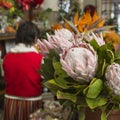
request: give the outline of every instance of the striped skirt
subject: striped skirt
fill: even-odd
[[[41,97],[29,98],[24,98],[18,97],[7,95],[5,95],[4,107],[3,120],[29,120],[29,115],[42,107],[42,102]]]

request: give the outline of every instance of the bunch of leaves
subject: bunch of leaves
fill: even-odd
[[[44,58],[44,63],[41,68],[40,72],[44,77],[43,85],[49,89],[57,98],[64,107],[66,107],[71,106],[72,110],[70,114],[70,115],[74,115],[75,112],[81,109],[84,111],[83,109],[85,109],[88,107],[93,110],[97,108],[101,109],[102,113],[101,118],[101,120],[106,120],[107,118],[106,110],[112,110],[120,107],[120,96],[113,95],[112,91],[111,90],[106,83],[105,76],[105,71],[107,66],[116,61],[116,62],[120,62],[120,51],[116,51],[116,53],[115,54],[114,48],[111,42],[104,45],[100,47],[95,40],[92,40],[90,43],[96,51],[98,55],[98,69],[95,76],[91,81],[90,83],[80,82],[75,81],[74,79],[67,75],[67,74],[62,68],[59,57],[58,53],[54,50],[51,50],[48,56],[49,57]],[[82,118],[79,120],[81,120],[85,118],[85,112],[82,112],[80,117]]]
[[[48,8],[49,9],[43,10],[42,11],[37,13],[36,16],[37,20],[41,20],[44,21],[48,20],[51,13],[52,13],[52,9]]]

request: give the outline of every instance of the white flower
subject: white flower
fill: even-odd
[[[53,49],[53,46],[46,40],[45,39],[41,40],[37,39],[37,41],[36,45],[39,46],[40,50],[40,54],[41,53],[45,56],[47,56],[49,53],[50,49]]]
[[[95,39],[99,46],[101,46],[105,44],[105,42],[103,38],[102,31],[100,34],[94,33],[92,31],[92,33],[85,35],[84,38],[89,42],[94,39]]]
[[[120,65],[116,63],[112,63],[114,64],[109,65],[106,70],[105,75],[108,85],[110,86],[115,94],[120,95]]]
[[[61,55],[60,60],[60,61],[62,65],[63,70],[65,70],[69,76],[70,76],[76,80],[78,81],[83,80],[87,81],[88,82],[94,77],[96,70],[97,66],[97,62],[98,58],[96,53],[91,46],[84,43],[82,43],[84,44],[80,46],[82,47],[75,47],[71,48],[67,51],[66,51]]]
[[[54,35],[50,35],[47,33],[48,42],[58,51],[61,52],[65,49],[67,49],[71,47],[72,46],[73,46],[74,41],[75,43],[73,32],[72,34],[69,30],[62,28],[64,29],[56,30]]]

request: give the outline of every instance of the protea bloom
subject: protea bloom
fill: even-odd
[[[89,42],[94,39],[98,44],[100,46],[104,45],[105,43],[104,39],[103,38],[102,32],[99,34],[96,33],[96,34],[92,32],[93,33],[88,34],[84,36],[87,42],[88,41]]]
[[[74,34],[68,30],[64,28],[63,28],[59,30],[56,30],[54,35],[51,35],[47,34],[48,42],[52,44],[52,45],[57,51],[61,51],[61,52],[65,49],[67,49],[71,47],[71,45],[72,47],[74,42],[75,42],[74,38]]]
[[[114,64],[109,65],[106,70],[105,76],[108,84],[112,89],[115,94],[120,95],[120,65],[116,63],[112,63]]]
[[[90,81],[94,76],[96,72],[97,66],[97,62],[98,58],[96,53],[92,47],[92,46],[89,45],[85,43],[81,43],[80,46],[81,47],[73,47],[63,53],[60,58],[60,61],[62,65],[63,70],[65,70],[69,76],[70,76],[77,81],[81,82],[79,81],[83,80],[87,82],[91,82]]]
[[[48,41],[44,39],[40,41],[38,38],[37,41],[36,45],[39,49],[40,53],[41,53],[45,56],[47,56],[49,53],[50,49],[53,49],[53,47]]]

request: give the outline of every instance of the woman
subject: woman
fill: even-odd
[[[16,34],[16,46],[13,48],[12,48],[10,52],[6,54],[6,55],[4,58],[3,67],[4,73],[4,77],[6,84],[6,90],[4,108],[4,116],[3,120],[27,120],[29,119],[29,115],[41,107],[41,96],[40,96],[42,92],[41,79],[41,75],[40,77],[39,70],[41,65],[42,59],[42,55],[39,53],[37,51],[34,46],[36,41],[38,38],[40,34],[40,32],[36,25],[29,21],[27,21],[20,24]]]

